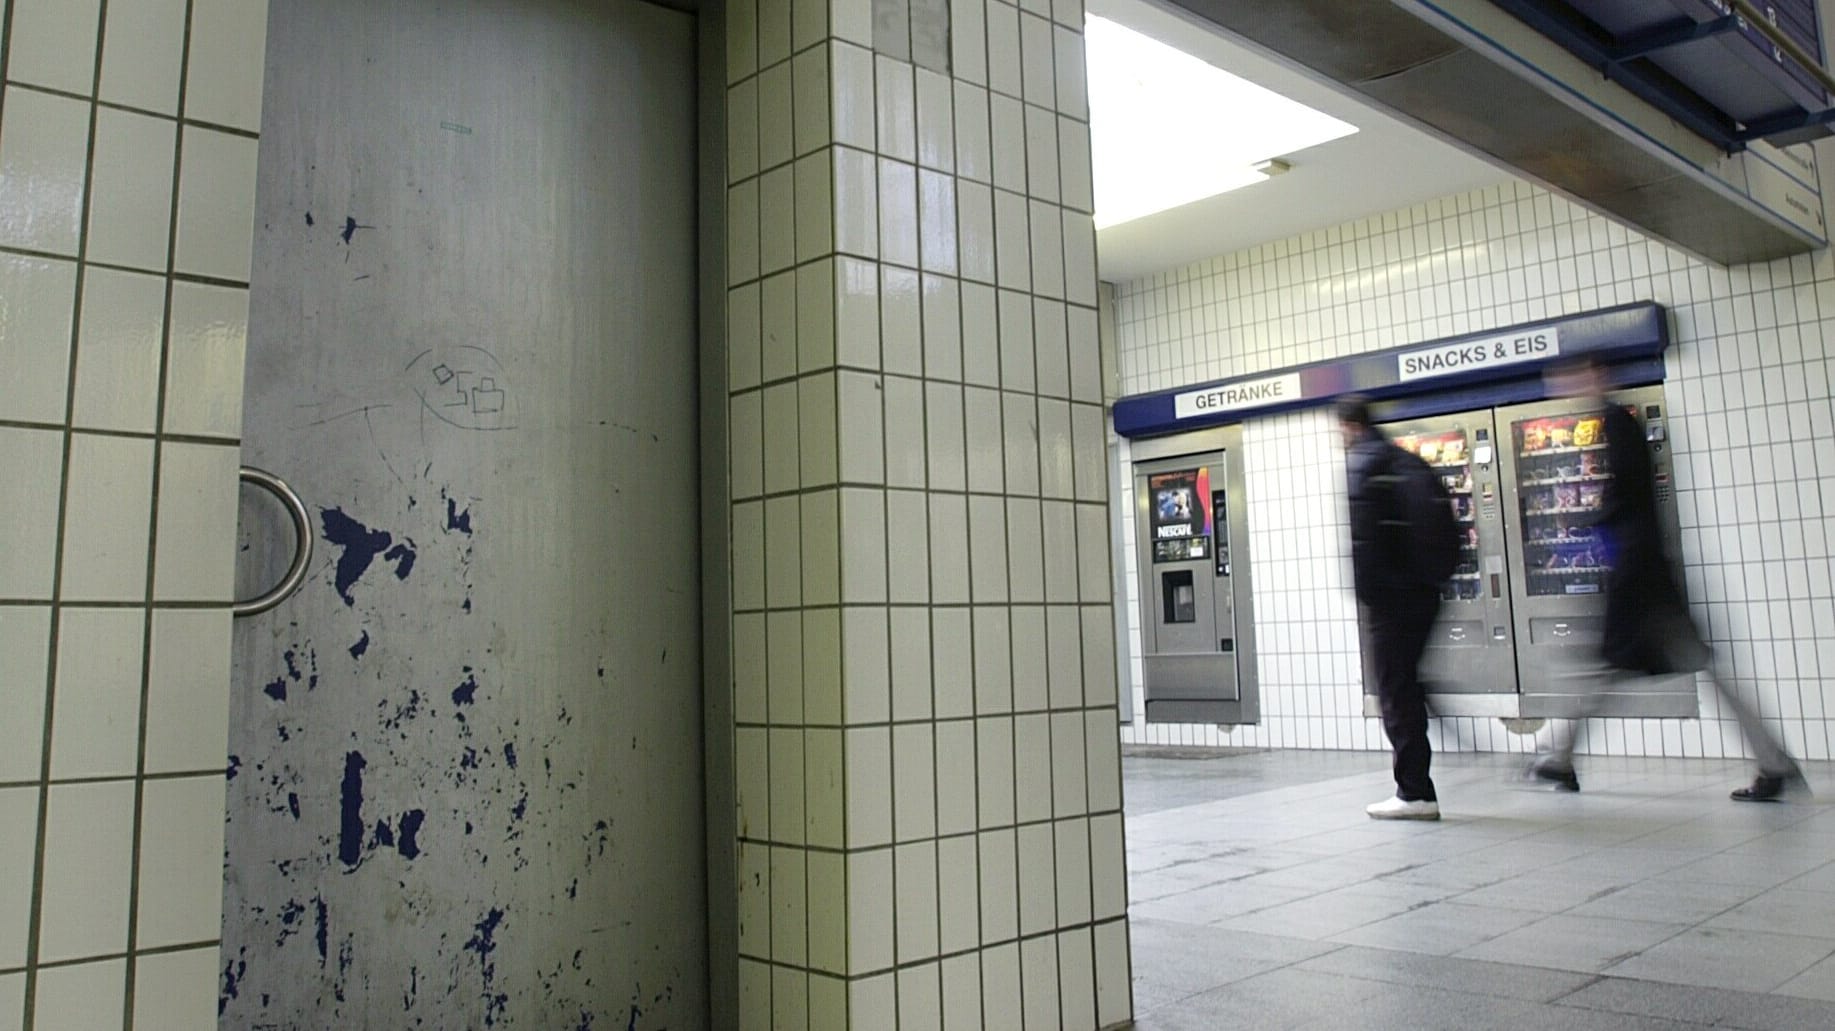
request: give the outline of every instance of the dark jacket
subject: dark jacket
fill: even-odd
[[[1694,656],[1705,651],[1688,617],[1683,595],[1674,579],[1671,563],[1663,548],[1653,472],[1641,424],[1621,406],[1602,402],[1608,464],[1612,476],[1602,492],[1600,513],[1594,523],[1607,544],[1612,568],[1607,576],[1602,648],[1604,659],[1615,667],[1655,674],[1673,672],[1679,661],[1684,668],[1697,664]]]
[[[1411,457],[1374,428],[1348,447],[1346,455],[1354,587],[1357,600],[1373,608],[1396,603],[1405,594],[1410,597],[1437,592],[1437,585],[1425,584],[1409,563],[1411,530],[1400,493],[1405,484],[1397,466]]]

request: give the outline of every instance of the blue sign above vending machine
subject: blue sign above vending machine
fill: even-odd
[[[1399,347],[1344,358],[1121,398],[1114,406],[1115,430],[1126,438],[1148,437],[1239,422],[1249,418],[1319,405],[1347,393],[1360,393],[1375,401],[1392,401],[1416,411],[1515,402],[1540,397],[1538,376],[1543,367],[1564,356],[1591,355],[1606,363],[1628,368],[1625,383],[1661,380],[1661,356],[1670,340],[1666,311],[1655,302],[1639,302],[1613,308]],[[1408,404],[1408,400],[1431,395],[1442,400],[1435,405]]]

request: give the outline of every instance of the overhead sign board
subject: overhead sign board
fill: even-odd
[[[1560,331],[1556,325],[1530,327],[1499,336],[1437,345],[1404,351],[1396,357],[1398,379],[1403,382],[1458,374],[1528,362],[1546,361],[1560,355]]]
[[[1292,402],[1303,398],[1300,374],[1294,373],[1233,382],[1180,393],[1174,397],[1176,418],[1186,418]]]

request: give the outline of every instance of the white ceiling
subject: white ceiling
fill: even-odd
[[[1504,181],[1511,175],[1431,135],[1379,111],[1186,14],[1145,0],[1088,0],[1087,13],[1105,17],[1195,55],[1231,73],[1359,127],[1354,135],[1281,157],[1293,166],[1286,175],[1098,231],[1100,278],[1121,282],[1301,233]]]

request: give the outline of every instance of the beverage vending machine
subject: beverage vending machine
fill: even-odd
[[[1254,723],[1260,718],[1254,659],[1254,642],[1240,425],[1133,443],[1132,455],[1145,712],[1148,722]]]

